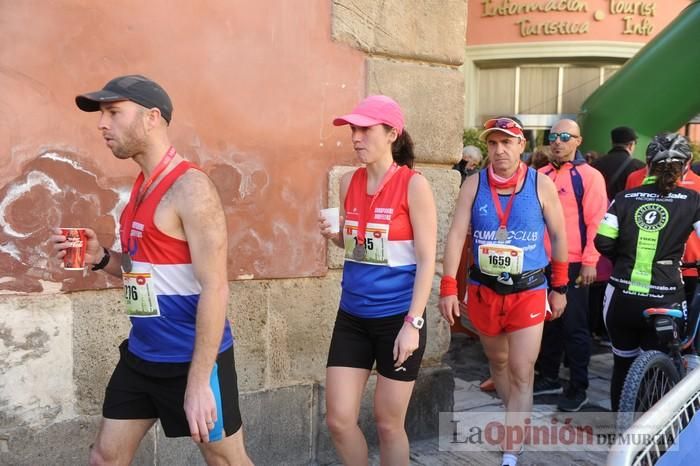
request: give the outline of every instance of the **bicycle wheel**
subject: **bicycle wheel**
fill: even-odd
[[[629,428],[635,420],[635,414],[647,411],[678,383],[680,378],[677,370],[669,356],[662,352],[654,350],[644,352],[636,357],[625,379],[620,399],[617,420],[617,428],[620,433]]]

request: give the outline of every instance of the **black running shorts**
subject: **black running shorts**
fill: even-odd
[[[184,399],[189,363],[156,363],[143,360],[128,351],[127,340],[120,345],[120,359],[107,386],[103,408],[103,416],[108,419],[160,419],[166,437],[189,437],[191,433],[184,411]],[[236,433],[242,425],[238,401],[237,377],[235,367],[233,346],[218,355],[210,380],[217,406],[217,419],[214,427],[210,432],[210,441],[215,441]]]
[[[361,368],[371,370],[376,360],[377,372],[386,378],[402,381],[416,381],[422,359],[425,349],[427,328],[426,324],[419,332],[419,346],[401,367],[394,368],[393,348],[396,338],[403,324],[406,313],[380,318],[359,318],[339,309],[332,336],[328,357],[327,368],[335,366]]]

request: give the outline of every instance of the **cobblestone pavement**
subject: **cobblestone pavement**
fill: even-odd
[[[443,361],[452,367],[455,375],[455,413],[470,413],[488,411],[502,411],[503,406],[495,394],[485,393],[479,390],[479,383],[488,376],[488,367],[480,345],[477,341],[463,334],[454,334],[450,349]],[[443,446],[437,438],[411,443],[411,465],[419,466],[494,465],[500,466],[501,454],[495,451],[447,451],[456,447],[448,438],[443,439]],[[594,353],[589,366],[589,388],[587,392],[589,402],[581,409],[595,418],[597,413],[610,411],[609,386],[612,369],[612,355],[609,348],[603,347],[594,342],[592,349]],[[552,465],[561,466],[576,465],[576,466],[605,464],[607,451],[593,451],[576,448],[580,451],[540,451],[526,450],[519,459],[518,465],[529,466]],[[560,418],[564,415],[556,410],[557,394],[534,397],[534,417],[546,418],[547,416]],[[376,453],[371,456],[370,465],[379,465],[379,457]],[[568,371],[563,367],[560,376],[565,384]]]

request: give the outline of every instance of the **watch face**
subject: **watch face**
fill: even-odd
[[[423,327],[425,320],[421,317],[412,317],[408,315],[404,316],[404,321],[410,323],[413,327],[417,329],[421,329]]]

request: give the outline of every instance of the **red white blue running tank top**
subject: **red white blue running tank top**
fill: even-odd
[[[157,313],[141,316],[130,315],[132,325],[128,342],[129,351],[140,358],[151,362],[190,362],[194,351],[196,316],[201,287],[194,274],[188,243],[165,234],[154,224],[154,214],[161,199],[174,182],[190,168],[199,169],[189,161],[182,161],[162,179],[140,204],[131,225],[125,225],[125,212],[132,212],[139,190],[144,180],[143,173],[139,175],[133,187],[130,199],[120,217],[120,233],[122,238],[128,238],[128,252],[132,260],[132,274],[148,276],[157,302]],[[229,323],[227,318],[219,351],[225,351],[234,343]]]
[[[411,304],[416,271],[416,259],[408,205],[408,185],[411,178],[416,172],[405,166],[399,166],[376,198],[369,213],[372,196],[367,194],[367,171],[365,167],[357,169],[353,175],[344,201],[345,219],[343,230],[345,253],[340,308],[353,315],[365,318],[379,318],[407,312]],[[357,228],[363,203],[367,217],[365,257],[359,260],[353,258],[353,250],[356,244]]]

